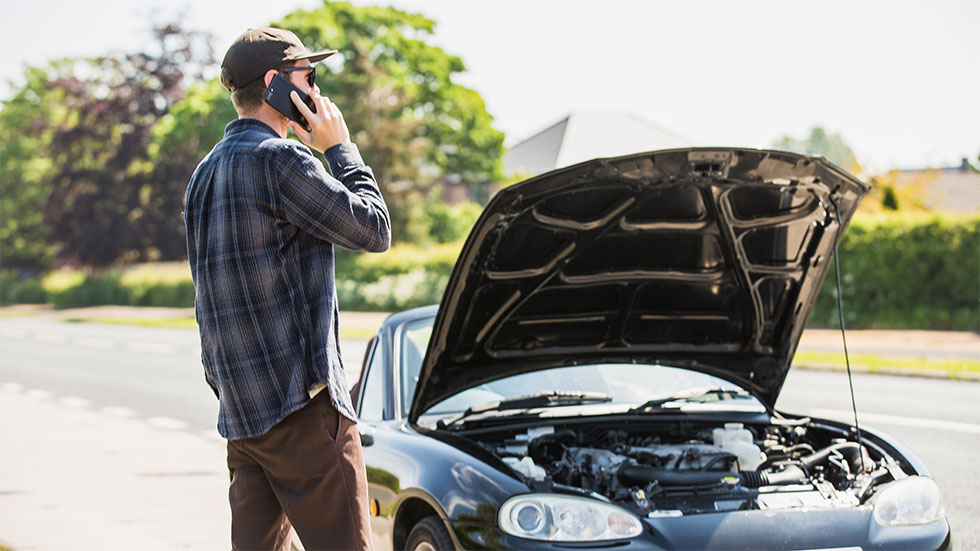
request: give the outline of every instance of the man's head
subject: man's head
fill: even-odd
[[[303,66],[308,66],[336,53],[335,49],[311,53],[306,49],[296,35],[289,31],[275,28],[250,29],[237,38],[226,53],[221,66],[221,82],[224,87],[232,92],[232,99],[237,111],[241,114],[253,111],[263,104],[262,97],[269,80],[276,71]],[[303,71],[294,72],[285,71],[283,76],[303,75]]]

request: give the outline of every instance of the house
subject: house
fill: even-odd
[[[980,172],[971,166],[967,158],[963,158],[961,164],[955,167],[900,170],[895,172],[897,186],[922,186],[924,196],[924,207],[949,212],[972,213],[980,212]]]
[[[572,165],[599,157],[612,157],[653,150],[688,147],[697,145],[691,140],[628,113],[573,112],[553,125],[509,148],[503,160],[505,174],[537,175],[554,169]]]

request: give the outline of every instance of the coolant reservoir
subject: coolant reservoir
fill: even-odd
[[[742,423],[726,423],[724,428],[714,428],[713,433],[714,445],[719,447],[737,456],[740,470],[755,471],[766,458],[765,454],[752,442],[752,433],[743,427]]]

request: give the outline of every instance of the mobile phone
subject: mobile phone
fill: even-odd
[[[277,73],[270,83],[263,97],[264,101],[288,118],[298,123],[307,131],[311,130],[310,126],[290,97],[290,92],[296,91],[303,102],[314,112],[316,112],[312,98],[288,80]]]

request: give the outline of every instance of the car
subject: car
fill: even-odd
[[[844,231],[868,186],[823,158],[776,151],[734,148],[694,148],[659,151],[595,160],[546,173],[501,190],[490,201],[465,242],[440,304],[390,315],[370,343],[352,396],[365,457],[375,549],[874,549],[947,549],[952,542],[939,491],[922,462],[900,443],[872,429],[773,409],[804,328]]]

